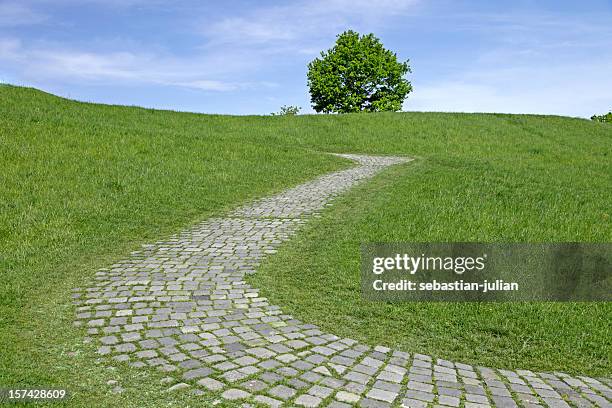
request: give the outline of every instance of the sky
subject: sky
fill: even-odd
[[[240,1],[78,0],[0,0],[0,82],[30,86],[77,100],[208,113],[233,114],[270,114],[284,105],[299,105],[304,113],[312,113],[306,79],[307,63],[334,44],[336,35],[348,29],[374,34],[402,60],[409,60],[413,72],[407,76],[414,88],[402,107],[406,111],[438,111],[536,113],[586,117],[612,109],[612,1],[548,1],[376,0]]]

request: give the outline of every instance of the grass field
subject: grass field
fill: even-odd
[[[610,374],[612,311],[611,304],[371,304],[359,298],[359,243],[371,241],[483,241],[498,242],[611,241],[612,126],[571,118],[514,115],[419,113],[281,117],[237,117],[193,114],[78,103],[28,89],[0,85],[0,318],[0,385],[69,385],[77,393],[72,405],[135,406],[192,405],[203,400],[183,395],[159,394],[154,373],[98,366],[90,347],[82,345],[82,330],[73,328],[69,289],[81,286],[99,269],[126,255],[138,245],[171,234],[188,225],[256,197],[269,194],[351,164],[322,152],[345,152],[409,155],[418,160],[389,170],[347,194],[267,262],[253,280],[272,301],[298,317],[339,334],[476,364],[598,374]],[[122,394],[110,394],[109,378],[131,386]]]

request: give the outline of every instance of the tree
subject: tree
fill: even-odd
[[[399,62],[396,54],[384,48],[380,40],[371,34],[361,36],[356,32],[350,30],[338,35],[334,46],[309,63],[307,76],[313,108],[318,112],[329,113],[333,112],[344,113],[366,111],[400,111],[403,102],[412,88],[411,83],[403,77],[411,71],[407,61]]]

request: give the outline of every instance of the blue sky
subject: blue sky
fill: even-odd
[[[389,0],[231,1],[86,0],[0,0],[0,81],[35,87],[73,99],[211,113],[267,114],[286,104],[302,106],[304,113],[312,113],[306,82],[306,64],[332,45],[337,34],[347,29],[376,35],[402,59],[409,59],[414,72],[408,76],[415,88],[402,107],[408,111],[439,111],[543,113],[585,117],[612,109],[612,1],[533,1]]]

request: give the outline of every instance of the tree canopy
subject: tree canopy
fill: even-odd
[[[366,111],[397,111],[401,109],[403,101],[412,90],[411,84],[404,76],[411,71],[408,61],[398,61],[397,55],[384,47],[380,40],[372,34],[362,35],[354,31],[350,30],[338,35],[334,46],[309,63],[307,76],[313,108],[318,112],[333,113],[344,113]]]

